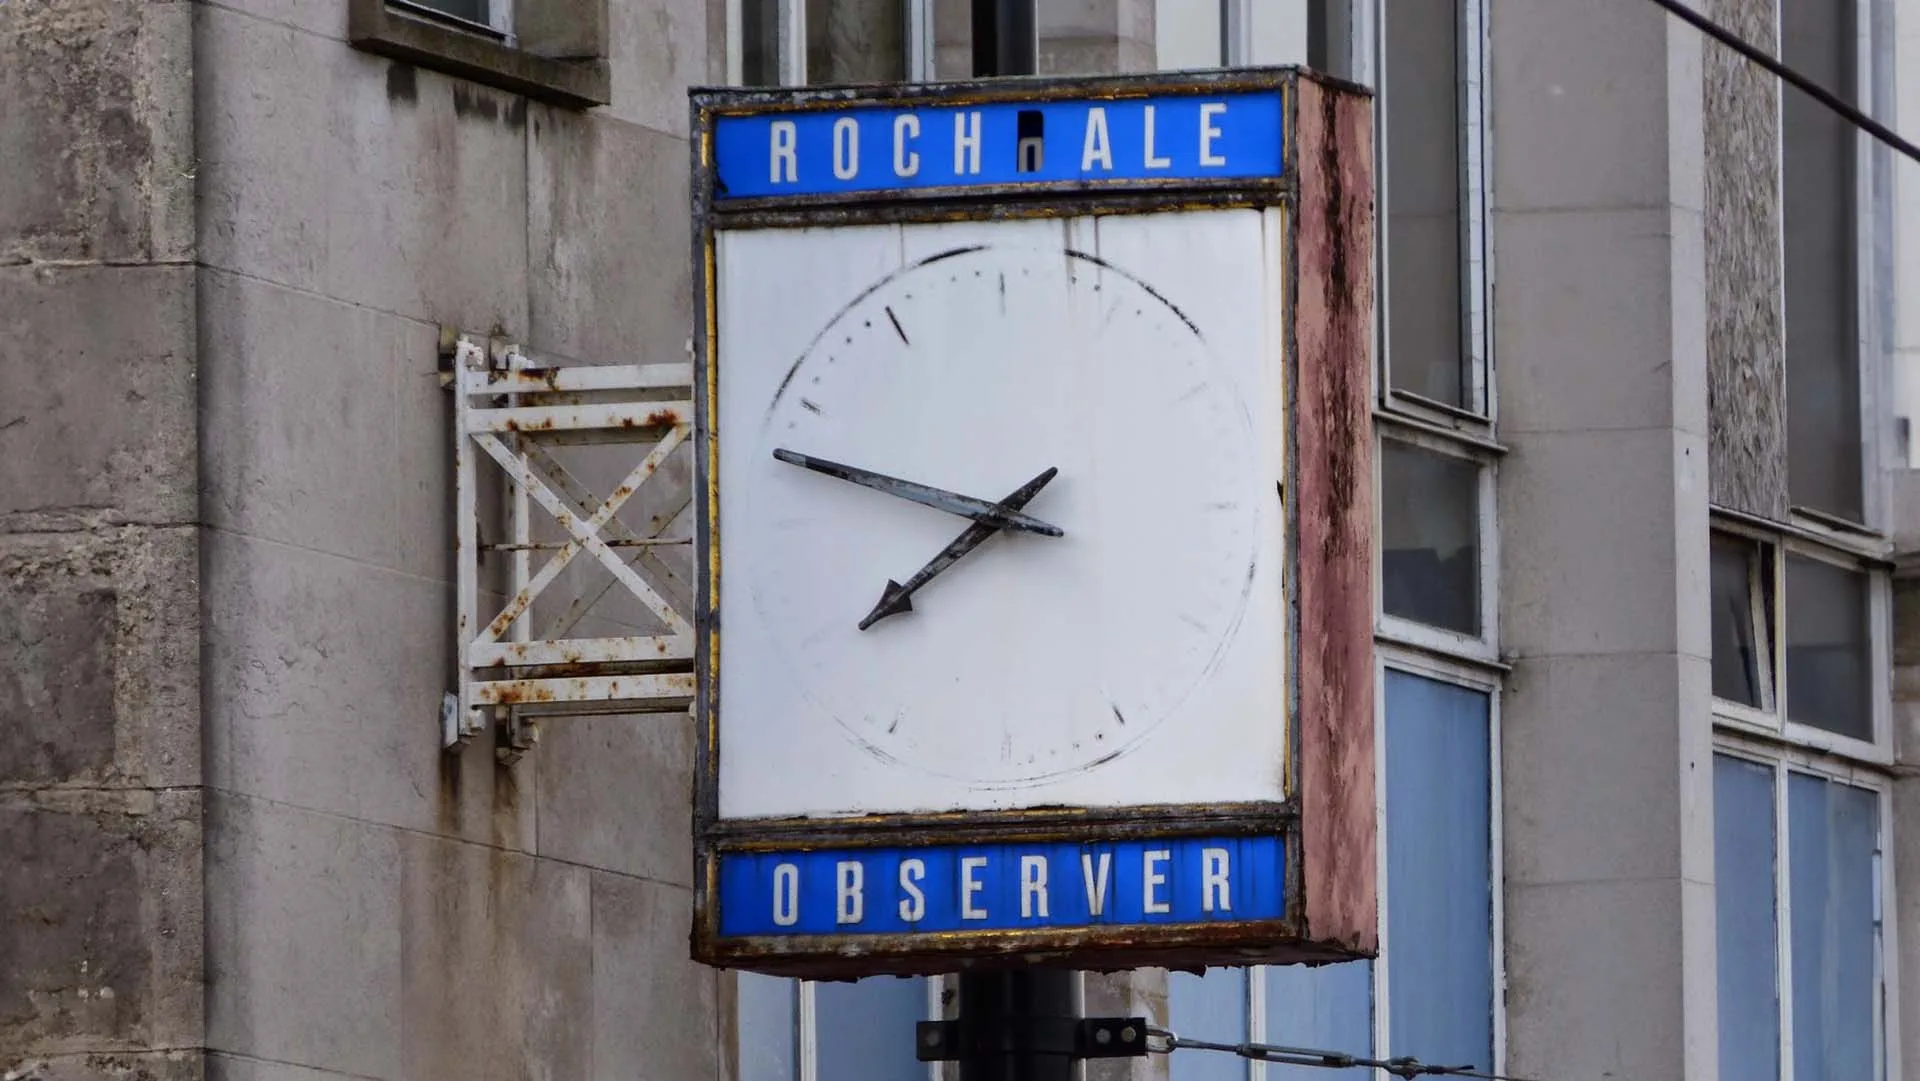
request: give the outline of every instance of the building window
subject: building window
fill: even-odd
[[[1848,122],[1802,93],[1781,90],[1788,473],[1790,499],[1798,507],[1856,523],[1865,522],[1861,369],[1859,136]],[[1783,61],[1851,102],[1861,86],[1856,15],[1859,0],[1778,0]]]
[[[1496,876],[1493,828],[1493,694],[1487,685],[1464,685],[1430,672],[1406,671],[1390,663],[1384,674],[1385,781],[1383,928],[1380,960],[1314,967],[1297,966],[1213,969],[1200,976],[1174,974],[1169,977],[1169,1026],[1179,1034],[1226,1042],[1247,1040],[1368,1055],[1380,1046],[1382,1057],[1410,1055],[1428,1062],[1496,1069]],[[1252,1081],[1251,1064],[1199,1055],[1173,1056],[1172,1081]],[[1266,1081],[1323,1076],[1323,1070],[1268,1065]]]
[[[1723,531],[1713,534],[1710,553],[1713,693],[1723,722],[1782,733],[1828,749],[1838,748],[1871,761],[1888,760],[1886,720],[1876,706],[1888,695],[1884,626],[1888,621],[1885,574],[1872,570],[1857,556],[1802,541]]]
[[[1718,994],[1722,1076],[1785,1081],[1834,1081],[1885,1077],[1882,1024],[1886,999],[1882,956],[1885,874],[1881,826],[1885,797],[1881,789],[1838,779],[1789,762],[1721,752],[1714,761]]]
[[[915,1023],[939,1016],[929,990],[939,985],[936,980],[879,976],[851,982],[812,982],[742,972],[738,976],[738,1011],[739,1081],[839,1081],[856,1077],[864,1081],[931,1081],[935,1074],[915,1057]]]
[[[1472,460],[1392,438],[1380,440],[1380,529],[1382,557],[1382,609],[1389,616],[1477,638],[1482,635],[1482,468]]]

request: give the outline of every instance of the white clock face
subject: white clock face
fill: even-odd
[[[1256,430],[1247,387],[1197,322],[1138,269],[1080,249],[1058,228],[983,235],[898,262],[847,288],[791,355],[733,360],[771,368],[730,394],[731,369],[722,362],[722,613],[727,642],[750,641],[748,661],[723,646],[722,730],[740,708],[766,712],[870,763],[938,789],[1021,790],[1104,769],[1155,739],[1177,741],[1197,694],[1233,653],[1251,607],[1270,614],[1278,597],[1279,462]],[[1276,647],[1267,670],[1277,698],[1285,668]],[[926,486],[907,499],[890,480]]]

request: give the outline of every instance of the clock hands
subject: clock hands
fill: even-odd
[[[970,519],[993,530],[1003,528],[1055,537],[1064,535],[1060,528],[1018,512],[1018,504],[1011,504],[1012,497],[998,504],[868,470],[802,454],[782,448],[772,452],[778,460]]]
[[[888,581],[879,602],[858,625],[862,632],[886,617],[911,610],[911,595],[1001,529],[1000,519],[1010,518],[1035,496],[1059,471],[1051,466],[997,504],[986,504],[991,511],[998,512],[979,519],[904,583]],[[1049,535],[1063,535],[1055,529]]]

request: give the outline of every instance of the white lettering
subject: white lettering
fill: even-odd
[[[1200,165],[1205,166],[1223,166],[1227,163],[1224,155],[1218,155],[1213,152],[1213,141],[1221,135],[1221,129],[1211,121],[1224,116],[1227,110],[1226,103],[1212,102],[1200,105]]]
[[[911,177],[917,175],[919,168],[919,155],[907,147],[908,141],[919,138],[920,130],[919,118],[912,114],[901,114],[895,118],[893,129],[893,169],[897,177]]]
[[[864,873],[863,865],[857,861],[841,861],[836,863],[836,924],[856,924],[862,921],[864,913],[864,900],[863,895]]]
[[[797,131],[794,121],[778,120],[770,124],[770,183],[797,182]]]
[[[962,884],[962,919],[977,920],[987,918],[988,913],[975,905],[974,897],[983,889],[983,884],[977,879],[977,873],[987,865],[988,861],[986,857],[964,857],[960,860]]]
[[[1230,892],[1228,877],[1229,853],[1227,849],[1210,847],[1202,850],[1202,880],[1203,910],[1207,912],[1231,911]]]
[[[799,875],[797,866],[789,863],[776,864],[773,875],[773,923],[778,926],[791,926],[798,922],[798,907]]]
[[[1089,109],[1083,150],[1082,171],[1092,170],[1097,164],[1103,170],[1112,170],[1112,161],[1107,120],[1104,108],[1096,106]]]
[[[1089,853],[1082,853],[1081,859],[1089,911],[1092,916],[1103,915],[1111,867],[1112,853],[1104,852],[1099,855],[1097,878],[1093,855]]]
[[[1170,164],[1170,158],[1163,156],[1156,156],[1155,150],[1156,142],[1156,113],[1154,105],[1146,105],[1144,109],[1144,163],[1146,168],[1167,168]]]
[[[854,179],[858,173],[858,124],[852,117],[842,117],[835,122],[833,130],[833,170],[836,178],[843,180]]]
[[[1170,904],[1165,900],[1159,898],[1158,888],[1166,884],[1166,875],[1155,868],[1162,867],[1170,860],[1170,850],[1151,850],[1144,853],[1143,870],[1143,912],[1151,914],[1162,914],[1170,912]]]
[[[981,121],[981,112],[955,113],[954,158],[954,171],[956,175],[976,174],[980,173]]]
[[[900,918],[906,922],[916,922],[923,918],[925,911],[925,896],[917,883],[925,878],[925,864],[921,859],[914,858],[903,861],[900,866],[899,883],[908,896],[900,902],[898,908]]]
[[[1047,918],[1049,914],[1047,887],[1047,873],[1048,867],[1046,857],[1037,855],[1027,855],[1021,857],[1021,914],[1023,918]]]

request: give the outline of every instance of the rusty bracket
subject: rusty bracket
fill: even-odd
[[[692,537],[688,526],[693,493],[688,447],[693,427],[692,363],[604,365],[565,364],[532,355],[504,338],[442,332],[443,379],[455,400],[457,690],[440,718],[443,745],[452,749],[493,727],[499,761],[511,764],[538,743],[538,716],[684,711],[693,696]]]

